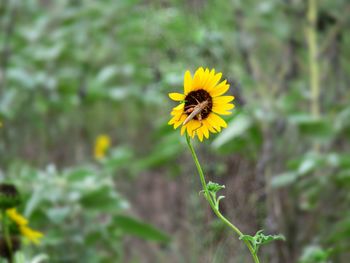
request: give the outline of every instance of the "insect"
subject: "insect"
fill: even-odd
[[[194,118],[197,117],[197,118],[200,122],[202,119],[201,112],[205,109],[206,109],[210,101],[206,100],[202,102],[198,102],[197,100],[198,104],[194,106],[191,105],[187,107],[191,107],[184,112],[189,113],[191,114],[185,119],[182,125],[185,125]]]

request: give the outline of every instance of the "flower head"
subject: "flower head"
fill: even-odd
[[[40,243],[40,239],[44,236],[41,232],[31,229],[28,225],[28,220],[22,216],[22,215],[17,212],[16,208],[12,208],[6,210],[7,215],[17,226],[21,234],[33,243],[38,244]]]
[[[207,68],[204,70],[201,66],[195,73],[192,79],[191,73],[187,70],[184,76],[184,93],[170,93],[169,96],[172,100],[180,102],[180,104],[174,108],[171,113],[172,117],[168,124],[173,125],[175,129],[182,125],[181,130],[181,136],[186,131],[192,138],[197,135],[200,141],[202,141],[204,137],[209,139],[209,132],[214,133],[220,132],[222,127],[223,128],[227,127],[227,123],[218,115],[228,115],[232,113],[228,110],[234,109],[234,104],[230,103],[235,98],[232,96],[221,96],[229,90],[229,85],[225,79],[219,83],[223,73],[215,73],[214,69],[210,70]]]
[[[108,149],[109,149],[111,143],[110,141],[110,137],[107,135],[100,135],[96,138],[94,152],[95,159],[100,160],[104,158]]]

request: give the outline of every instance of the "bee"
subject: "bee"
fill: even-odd
[[[187,118],[184,121],[182,125],[185,125],[194,118],[197,117],[197,118],[200,122],[202,121],[202,117],[201,112],[208,107],[210,101],[206,100],[202,102],[199,102],[197,101],[198,104],[196,105],[190,105],[186,107],[190,107],[186,110],[185,109],[185,113],[189,114]]]

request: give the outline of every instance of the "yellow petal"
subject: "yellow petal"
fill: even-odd
[[[196,120],[192,120],[185,126],[187,126],[187,130],[188,134],[192,137],[194,136],[194,131],[199,128],[201,124],[200,123],[200,122]]]
[[[220,109],[217,109],[212,111],[216,113],[216,114],[223,115],[230,115],[233,113],[230,111],[228,111]]]
[[[186,96],[192,89],[193,84],[192,84],[193,82],[192,77],[190,71],[187,70],[185,73],[184,78],[184,92]]]
[[[222,73],[218,73],[212,77],[210,82],[208,82],[206,86],[207,90],[210,90],[214,88],[217,84],[221,78],[222,77]]]
[[[191,137],[192,135],[192,133],[195,128],[195,121],[193,120],[189,122],[184,126],[186,126],[187,132]]]
[[[179,121],[179,117],[175,117],[169,121],[168,124],[170,125],[174,125],[174,127]],[[173,128],[176,129],[175,127]]]
[[[205,89],[205,86],[208,81],[210,81],[211,75],[211,73],[208,68],[206,68],[203,75],[201,79],[201,81],[197,88],[198,89]]]
[[[180,103],[179,105],[172,109],[176,111],[181,110],[184,108],[184,103]]]
[[[203,127],[201,129],[204,135],[208,140],[209,137],[209,131],[207,127],[203,124]]]
[[[12,209],[7,209],[6,212],[10,219],[16,223],[17,225],[22,226],[26,225],[28,224],[28,220],[22,216],[22,215],[17,212],[16,208],[10,208]]]
[[[214,112],[218,114],[227,115],[231,114],[232,113],[227,110],[230,110],[234,108],[234,105],[229,103],[225,104],[214,104],[212,110]]]
[[[213,106],[216,107],[217,107],[221,109],[230,110],[234,108],[234,104],[230,103],[225,103],[227,104],[218,104]]]
[[[185,99],[185,95],[184,94],[176,93],[170,93],[168,94],[171,99],[175,101],[183,101]]]
[[[228,103],[234,100],[234,96],[219,96],[214,98],[213,99],[213,104],[223,104]]]
[[[188,135],[192,138],[194,138],[196,134],[197,133],[193,132],[192,133]]]
[[[175,122],[173,128],[176,129],[183,123],[179,121],[177,122]]]
[[[36,244],[38,244],[40,243],[40,239],[44,236],[41,232],[36,231],[26,226],[21,226],[20,229],[21,234],[27,238],[32,242]]]
[[[184,120],[186,119],[186,115],[184,113],[180,118],[174,125],[174,129],[178,128],[182,123],[183,125]]]
[[[172,116],[177,116],[178,114],[178,116],[182,114],[183,112],[183,110],[172,110],[171,113]]]
[[[204,119],[206,120],[203,120],[203,124],[207,127],[209,131],[213,133],[217,133],[217,132],[213,126],[209,123],[208,119]]]
[[[197,69],[194,75],[192,86],[193,90],[200,88],[201,88],[202,82],[202,80],[204,76],[204,71],[203,67],[201,67]]]
[[[217,127],[221,127],[225,128],[227,127],[227,123],[220,117],[214,113],[212,113],[208,116],[208,120],[211,124],[215,124],[212,126]]]
[[[186,130],[186,126],[182,126],[181,129],[181,130],[180,134],[183,135]]]
[[[197,129],[196,132],[198,137],[201,142],[203,141],[203,134],[202,129]]]
[[[174,117],[170,119],[168,123],[168,125],[171,125],[175,123],[177,119],[175,118],[177,117]]]
[[[216,97],[221,95],[223,94],[229,89],[230,85],[225,83],[227,83],[227,81],[225,80],[223,81],[218,85],[210,90],[209,92],[212,97]]]

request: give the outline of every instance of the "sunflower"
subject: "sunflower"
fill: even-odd
[[[232,113],[228,110],[234,109],[234,104],[230,103],[235,98],[232,96],[221,96],[228,91],[229,85],[225,79],[219,83],[223,73],[215,73],[214,69],[210,70],[207,68],[199,67],[192,78],[190,71],[186,71],[184,77],[184,94],[178,93],[168,93],[171,99],[180,103],[178,106],[174,107],[171,113],[172,117],[168,124],[173,125],[175,129],[182,125],[181,130],[181,136],[187,131],[188,135],[193,138],[196,134],[201,142],[205,138],[209,138],[209,132],[214,133],[220,132],[222,128],[227,128],[227,123],[218,115],[229,115]]]
[[[94,154],[96,160],[100,160],[104,158],[105,157],[107,152],[110,147],[111,143],[111,140],[109,136],[104,134],[102,134],[98,136],[95,141]]]
[[[19,229],[20,233],[30,241],[33,243],[38,244],[40,243],[40,239],[44,236],[41,232],[31,229],[28,225],[28,220],[20,214],[18,213],[16,208],[12,208],[6,210],[7,215],[12,221],[16,223],[16,224]]]

